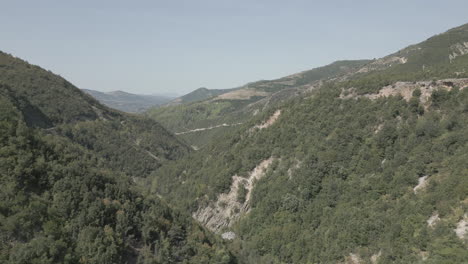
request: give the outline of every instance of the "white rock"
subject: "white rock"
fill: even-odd
[[[433,214],[427,221],[428,226],[433,228],[437,223],[440,219],[438,214],[439,213],[435,212]]]
[[[413,188],[414,193],[416,193],[420,190],[424,189],[427,185],[428,184],[427,181],[428,176],[426,175],[427,176],[420,177],[418,180],[418,185]]]
[[[234,232],[230,231],[228,232],[226,232],[221,235],[222,238],[226,240],[231,240],[235,239],[236,235]]]
[[[466,236],[468,233],[468,214],[465,213],[463,219],[458,222],[457,225],[456,229],[454,229],[455,232],[458,237],[463,240]]]

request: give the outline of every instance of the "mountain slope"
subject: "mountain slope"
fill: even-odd
[[[0,53],[0,190],[0,263],[7,263],[218,263],[236,263],[234,259],[224,246],[186,215],[172,209],[157,197],[145,194],[134,182],[139,178],[143,178],[166,161],[179,158],[190,150],[163,128],[152,120],[115,111],[102,105],[60,77],[38,67],[4,53]]]
[[[231,126],[235,126],[248,120],[253,116],[262,112],[267,108],[293,97],[298,96],[319,86],[321,82],[325,81],[331,78],[343,77],[355,71],[371,61],[366,60],[360,60],[356,61],[339,61],[328,65],[275,80],[253,82],[241,87],[229,90],[221,90],[223,93],[205,100],[172,106],[149,109],[147,115],[152,118],[161,123],[171,131],[179,135],[190,144],[199,147],[203,146],[213,138],[229,130]],[[215,128],[208,130],[203,128]]]
[[[121,91],[105,92],[101,92],[93,90],[86,89],[82,89],[82,90],[96,99],[101,103],[111,108],[117,109],[121,111],[126,112],[133,113],[142,112],[150,108],[155,106],[162,105],[170,101],[172,98],[168,97],[153,95],[145,95],[133,94]]]
[[[466,223],[468,212],[468,167],[466,162],[468,150],[468,55],[463,48],[468,41],[468,25],[464,25],[378,60],[372,61],[342,75],[323,82],[309,93],[272,106],[243,124],[238,126],[198,151],[177,162],[169,162],[153,174],[153,190],[178,207],[191,212],[194,218],[211,230],[233,240],[231,245],[247,263],[421,263],[464,263],[468,259]]]
[[[88,150],[64,137],[49,133],[45,130],[30,128],[25,121],[26,114],[21,108],[31,103],[25,99],[14,100],[0,92],[0,186],[2,190],[0,194],[0,262],[5,263],[147,263],[228,263],[233,259],[228,252],[202,229],[189,220],[186,216],[173,211],[156,197],[144,196],[126,175],[103,165],[93,152]]]
[[[204,87],[201,87],[187,94],[177,98],[173,100],[167,104],[168,106],[173,105],[185,104],[200,101],[202,101],[209,98],[220,95],[227,92],[231,91],[233,89],[208,89]]]
[[[84,93],[61,77],[5,53],[0,53],[0,92],[12,100],[21,100],[25,102],[23,112],[28,123],[38,127],[47,128],[50,133],[56,133],[64,136],[92,151],[111,167],[117,169],[135,177],[144,177],[167,160],[172,160],[182,156],[189,151],[188,147],[157,123],[149,119],[116,111],[102,105],[90,96]]]

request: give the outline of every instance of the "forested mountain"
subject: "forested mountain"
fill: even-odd
[[[170,106],[168,105],[174,105],[185,104],[200,101],[229,92],[230,91],[235,90],[233,89],[208,89],[204,87],[201,87],[185,95],[179,97],[173,100],[166,105]]]
[[[167,160],[179,158],[189,149],[158,124],[150,120],[121,113],[103,106],[62,78],[7,54],[1,52],[0,60],[0,263],[7,263],[209,263],[232,263],[236,261],[222,244],[196,224],[187,215],[174,211],[157,197],[146,194],[135,185],[134,180],[148,174]]]
[[[355,61],[338,61],[326,66],[299,73],[275,80],[266,80],[249,83],[241,87],[227,90],[205,90],[219,92],[203,100],[192,101],[183,100],[181,104],[158,108],[153,108],[147,111],[148,116],[159,122],[171,131],[177,134],[190,144],[197,147],[203,146],[213,138],[226,132],[231,128],[250,120],[254,116],[262,112],[273,105],[278,104],[293,97],[302,95],[319,86],[324,81],[336,78],[345,78],[371,62],[367,60],[357,60]]]
[[[232,240],[231,246],[246,263],[464,263],[468,262],[468,110],[468,24],[435,36],[383,58],[369,62],[343,74],[319,82],[314,89],[286,101],[272,105],[208,144],[202,149],[174,162],[169,162],[152,174],[153,191],[180,208],[190,211],[193,217],[212,231]],[[183,117],[190,117],[190,104],[174,122],[187,122]]]
[[[254,82],[231,90],[200,90],[184,98],[185,102],[149,111],[149,117],[125,113],[106,107],[59,76],[3,52],[0,56],[0,263],[343,263],[468,263],[468,23],[377,60],[342,61],[275,80]],[[203,148],[194,152],[185,142]],[[154,120],[162,122],[174,135]]]
[[[21,111],[25,112],[25,121],[31,126],[45,128],[51,132],[64,136],[92,151],[110,166],[135,177],[144,177],[157,168],[166,160],[173,160],[188,152],[189,148],[156,122],[140,116],[122,113],[104,106],[90,96],[84,93],[63,78],[41,68],[4,53],[0,53],[0,82],[2,86],[2,93],[13,100],[19,100],[18,98],[28,102],[23,104]]]
[[[135,113],[142,112],[152,107],[162,105],[172,100],[171,97],[155,95],[147,95],[133,94],[121,91],[105,92],[101,92],[93,90],[85,89],[81,90],[89,94],[96,99],[101,103],[109,107],[125,112],[131,113]]]

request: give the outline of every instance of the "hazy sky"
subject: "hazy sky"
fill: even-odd
[[[218,0],[179,0],[157,1],[82,0],[78,1],[53,0],[0,0],[0,49],[61,75],[79,87],[104,91],[121,90],[137,93],[185,93],[202,86],[210,88],[230,88],[261,79],[272,79],[320,66],[342,59],[377,58],[424,40],[433,35],[468,22],[468,0],[446,0],[442,1],[420,0],[365,1],[357,0],[300,1],[296,0],[271,1],[239,0],[232,1]]]

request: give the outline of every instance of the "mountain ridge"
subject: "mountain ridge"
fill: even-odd
[[[308,92],[268,106],[240,125],[225,131],[216,138],[211,138],[203,148],[174,163],[168,163],[152,174],[153,182],[152,190],[179,207],[192,213],[193,217],[212,231],[229,238],[239,257],[248,263],[396,263],[462,263],[468,259],[466,245],[467,237],[458,235],[457,228],[465,223],[467,208],[468,167],[464,161],[468,152],[467,124],[468,88],[468,55],[458,44],[468,42],[468,24],[375,60],[369,61],[351,71],[322,81],[318,80]],[[262,167],[261,177],[252,184],[250,175]]]
[[[151,107],[163,105],[167,103],[173,99],[170,97],[155,95],[148,95],[134,94],[123,91],[100,92],[95,90],[85,89],[80,89],[88,94],[89,94],[102,103],[107,106],[124,112],[135,113],[139,113],[145,111]]]
[[[223,93],[198,101],[165,107],[148,109],[146,115],[158,121],[174,133],[182,134],[182,138],[188,142],[189,144],[198,148],[204,146],[209,140],[220,135],[228,129],[224,124],[235,124],[244,123],[252,117],[262,112],[271,104],[279,104],[284,101],[294,97],[299,96],[315,88],[316,86],[330,78],[347,74],[354,69],[360,66],[367,64],[370,60],[361,60],[349,61],[345,60],[335,62],[331,64],[273,80],[264,80],[247,83],[246,85],[228,90],[222,90]],[[186,131],[201,129],[208,127],[217,127],[217,129],[202,132],[186,133]]]
[[[98,152],[105,161],[121,168],[130,175],[141,177],[148,175],[150,171],[160,166],[164,160],[174,159],[190,151],[189,147],[169,132],[157,122],[140,116],[124,113],[110,108],[101,104],[95,99],[82,91],[61,77],[5,53],[0,52],[0,75],[1,93],[11,99],[18,100],[17,104],[34,110],[24,111],[26,119],[30,125],[36,123],[54,133],[58,133],[87,148]],[[133,159],[124,159],[120,153],[132,153]],[[158,161],[152,156],[158,156]]]

